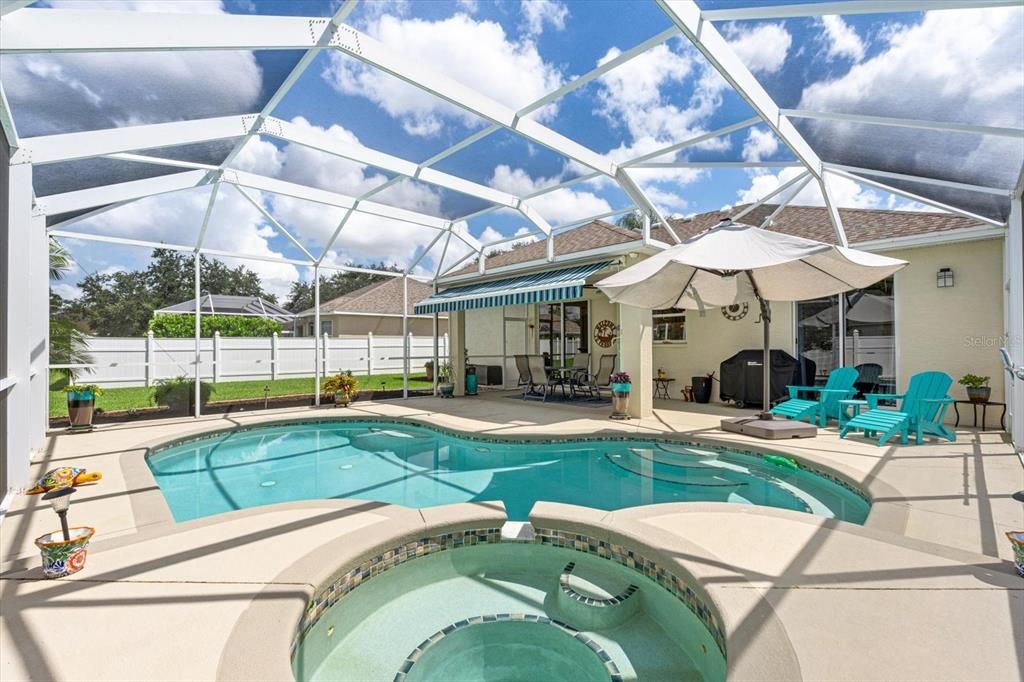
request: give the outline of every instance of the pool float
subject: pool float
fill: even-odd
[[[38,494],[47,492],[51,490],[73,487],[84,484],[96,483],[103,475],[99,472],[87,472],[85,468],[71,467],[61,467],[49,471],[40,479],[34,487],[26,491],[27,494]]]
[[[792,459],[778,455],[765,455],[763,458],[765,462],[776,466],[782,468],[797,470],[800,466]]]

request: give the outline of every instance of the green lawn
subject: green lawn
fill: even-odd
[[[268,397],[309,394],[314,392],[314,379],[309,377],[273,380],[239,381],[211,384],[212,392],[210,401],[221,401],[258,398],[264,398],[264,387],[270,387]],[[105,388],[103,395],[97,398],[96,407],[108,412],[155,406],[152,387]],[[393,390],[402,388],[402,374],[381,374],[369,376],[357,376],[360,390]],[[66,395],[62,388],[65,383],[63,379],[54,376],[51,382],[49,408],[51,417],[67,416]],[[412,389],[430,388],[432,384],[422,375],[410,376],[409,386]],[[82,379],[83,384],[88,380]]]

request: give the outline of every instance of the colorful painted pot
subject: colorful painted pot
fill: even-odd
[[[1014,550],[1014,565],[1019,574],[1024,578],[1024,531],[1010,531],[1005,534],[1010,541]]]
[[[36,546],[40,549],[44,575],[48,578],[60,578],[77,572],[85,566],[87,546],[95,531],[92,527],[74,527],[69,529],[70,540],[64,541],[62,531],[51,532],[39,537],[35,541]]]

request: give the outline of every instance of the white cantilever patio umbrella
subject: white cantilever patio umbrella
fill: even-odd
[[[650,309],[676,308],[699,309],[757,300],[761,307],[764,343],[764,398],[762,419],[770,420],[770,301],[794,301],[818,298],[867,287],[889,276],[905,266],[907,262],[854,249],[819,242],[725,220],[717,226],[608,277],[595,285],[615,303]]]

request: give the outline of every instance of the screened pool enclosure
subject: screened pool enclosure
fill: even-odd
[[[25,478],[30,451],[45,444],[48,382],[48,239],[60,241],[87,271],[113,270],[158,248],[250,265],[286,292],[289,281],[312,280],[318,330],[321,274],[360,272],[395,278],[411,279],[429,283],[443,300],[447,277],[473,263],[479,276],[489,275],[488,255],[520,242],[543,240],[548,264],[571,260],[557,245],[578,225],[635,215],[638,244],[659,249],[679,240],[670,219],[725,203],[749,203],[734,220],[765,204],[816,203],[827,207],[834,243],[848,245],[840,210],[868,197],[879,206],[947,212],[1005,232],[1005,285],[1006,345],[1017,364],[1024,364],[1022,196],[1024,180],[1024,7],[1019,0],[850,0],[777,3],[748,0],[641,0],[611,3],[540,1],[498,6],[480,2],[237,1],[168,3],[2,0],[0,22],[0,123],[4,139],[0,249],[0,438],[5,492]],[[807,312],[807,333],[819,333],[833,323],[827,302]],[[1012,388],[1014,438],[1024,433],[1024,382]],[[195,258],[193,311],[205,292]],[[195,372],[201,363],[197,318]]]

